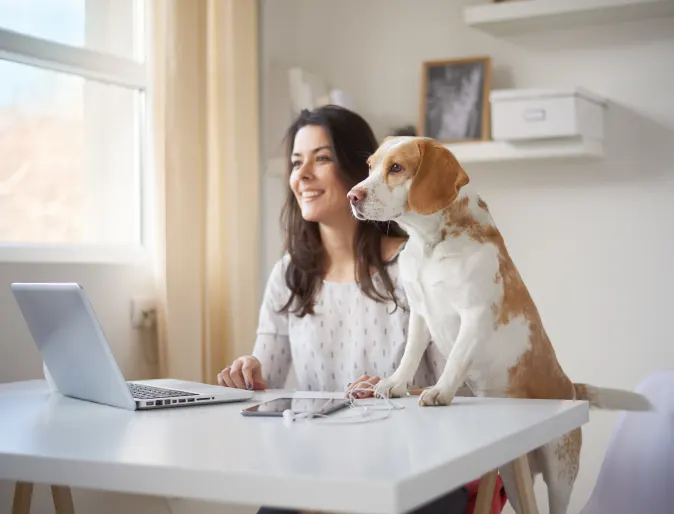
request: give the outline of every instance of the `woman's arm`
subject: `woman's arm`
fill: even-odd
[[[224,368],[217,376],[218,384],[228,387],[247,389],[281,388],[285,386],[286,379],[292,362],[288,332],[288,320],[286,314],[281,314],[277,311],[283,304],[283,296],[288,294],[283,278],[283,262],[281,259],[275,266],[268,280],[259,313],[257,336],[252,354],[237,358],[231,365]]]
[[[261,366],[263,380],[266,382],[268,388],[277,389],[285,387],[287,378],[292,362],[289,340],[288,336],[283,336],[268,334],[260,334],[257,338],[254,350],[252,355],[260,362]]]
[[[266,286],[260,310],[256,341],[253,352],[253,356],[258,359],[261,364],[263,378],[269,388],[284,388],[292,362],[292,357],[288,332],[288,314],[278,312],[287,300],[289,293],[284,280],[285,257],[277,262],[271,273]]]

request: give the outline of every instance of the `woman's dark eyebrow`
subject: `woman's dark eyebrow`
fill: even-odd
[[[332,147],[328,145],[324,145],[326,146],[321,146],[316,148],[311,151],[311,153],[315,154],[322,150],[332,150]],[[294,157],[297,156],[301,156],[299,153],[295,152],[291,155]]]

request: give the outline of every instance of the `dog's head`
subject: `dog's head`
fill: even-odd
[[[458,195],[461,188],[469,182],[469,178],[452,153],[437,141],[423,137],[403,137],[388,137],[369,159],[370,171],[369,177],[352,188],[348,195],[354,216],[361,220],[386,221],[396,219],[410,210],[426,216],[447,208]]]

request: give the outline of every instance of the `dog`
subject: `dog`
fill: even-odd
[[[382,396],[396,397],[404,395],[431,338],[447,359],[444,369],[436,384],[422,393],[418,401],[422,406],[449,405],[464,382],[475,396],[545,399],[587,400],[591,407],[621,410],[651,410],[647,398],[633,392],[573,383],[560,366],[535,304],[514,263],[483,199],[470,188],[468,176],[451,151],[433,139],[424,137],[388,137],[369,159],[370,175],[347,193],[353,215],[360,220],[394,221],[409,234],[409,240],[399,255],[400,277],[410,308],[408,339],[399,367],[392,375],[377,384],[375,394]],[[548,492],[550,514],[566,514],[578,470],[582,436],[579,428],[530,453],[528,458],[533,477],[542,473]],[[512,468],[510,464],[499,469],[506,491],[516,511],[521,514]]]

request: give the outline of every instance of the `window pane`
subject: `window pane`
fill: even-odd
[[[82,78],[0,60],[0,158],[0,243],[91,243],[111,244],[140,243],[140,153],[139,116],[140,92],[86,80]]]
[[[142,59],[140,53],[143,34],[142,28],[144,0],[0,0],[0,27],[24,34],[74,46],[83,47],[121,57]]]

